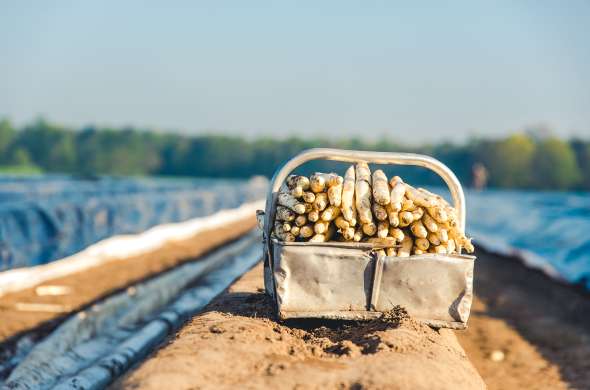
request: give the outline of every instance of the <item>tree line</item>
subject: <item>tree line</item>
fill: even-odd
[[[193,136],[160,133],[129,128],[116,129],[91,127],[71,129],[40,119],[17,129],[7,120],[0,121],[0,166],[30,166],[45,172],[65,173],[88,177],[99,175],[158,175],[173,176],[247,178],[253,175],[271,176],[280,164],[303,149],[314,147],[332,147],[349,149],[416,152],[431,155],[446,163],[466,186],[472,183],[472,169],[477,163],[486,168],[489,187],[559,190],[590,190],[590,141],[579,139],[566,141],[550,136],[540,137],[525,133],[517,133],[501,139],[472,139],[464,144],[442,143],[434,145],[410,146],[395,142],[394,137],[371,141],[358,138],[334,140],[321,138],[307,139],[295,137],[281,140],[265,137],[246,139],[238,136],[216,135],[203,135]],[[410,168],[401,168],[401,172],[424,184],[437,183],[435,176],[427,172]],[[332,163],[316,162],[307,165],[303,171],[332,169]]]

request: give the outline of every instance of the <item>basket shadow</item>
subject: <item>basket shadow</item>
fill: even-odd
[[[329,345],[325,347],[325,352],[338,355],[348,354],[353,343],[362,354],[375,354],[382,343],[382,339],[379,332],[400,327],[407,314],[403,310],[384,319],[379,318],[367,321],[334,320],[313,318],[281,320],[276,316],[272,299],[263,292],[259,291],[254,293],[242,292],[229,292],[220,296],[217,300],[206,307],[205,312],[214,311],[237,316],[241,316],[265,320],[290,329],[294,331],[301,331],[303,340],[309,343],[322,338],[329,340]]]

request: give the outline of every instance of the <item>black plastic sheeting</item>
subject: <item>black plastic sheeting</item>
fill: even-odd
[[[104,178],[97,180],[81,180],[60,176],[40,176],[31,178],[0,177],[0,271],[15,268],[44,264],[73,254],[94,243],[113,235],[138,233],[159,224],[184,221],[193,218],[206,216],[222,209],[238,207],[242,203],[264,198],[267,184],[263,180],[165,179],[128,179]]]

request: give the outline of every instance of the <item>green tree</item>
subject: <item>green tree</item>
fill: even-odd
[[[79,152],[78,171],[85,175],[104,174],[127,175],[138,175],[149,174],[158,172],[161,162],[161,156],[159,136],[157,135],[130,129],[119,130],[111,129],[98,130],[92,127],[88,127],[77,134],[75,145]]]
[[[14,143],[14,148],[21,148],[27,151],[35,164],[49,171],[56,172],[76,172],[76,151],[73,132],[64,129],[50,124],[41,118],[19,132]]]
[[[33,165],[32,160],[28,152],[23,148],[17,148],[12,151],[11,156],[11,164],[19,166],[29,166]]]
[[[578,184],[581,178],[581,174],[579,170],[574,152],[568,143],[562,141],[556,138],[549,138],[539,142],[534,155],[532,169],[534,180],[533,185],[537,188],[556,190],[563,190],[572,188]]]
[[[459,146],[449,143],[445,143],[434,147],[431,153],[427,153],[433,155],[447,165],[457,176],[460,180],[462,182],[470,185],[472,180],[472,170],[473,166],[478,160],[477,156],[474,155],[472,145],[464,146]]]
[[[11,163],[9,154],[9,150],[10,146],[14,139],[16,132],[9,120],[3,119],[5,120],[0,120],[0,164],[7,164]]]
[[[497,141],[481,141],[475,148],[475,154],[489,171],[489,179],[490,185],[494,186],[512,188],[526,188],[532,184],[532,160],[535,153],[536,146],[532,139],[523,134],[515,134],[503,140]]]
[[[384,136],[372,142],[361,137],[348,139],[303,138],[293,137],[281,140],[272,138],[245,139],[238,136],[203,135],[194,137],[169,134],[165,135],[131,128],[120,129],[88,127],[79,131],[53,125],[41,119],[17,131],[7,120],[0,121],[0,164],[36,165],[47,172],[65,172],[88,175],[104,174],[125,175],[163,174],[168,175],[245,178],[257,174],[271,176],[279,165],[302,150],[314,147],[333,147],[347,149],[416,152],[435,156],[451,167],[462,182],[470,183],[473,163],[482,162],[489,171],[489,185],[498,187],[563,189],[590,188],[590,142],[576,139],[568,143],[552,138],[544,138],[537,132],[532,135],[518,134],[499,140],[473,140],[463,146],[449,143],[408,147],[396,143],[395,134]],[[396,167],[385,168],[389,175],[398,174],[415,184],[442,184],[436,175],[422,168]],[[329,161],[312,161],[297,170],[302,173],[337,170],[342,171],[343,166]]]
[[[580,183],[581,188],[588,190],[590,190],[590,142],[581,140],[582,139],[576,139],[571,142],[571,146],[576,156],[577,161],[579,169],[582,175]]]

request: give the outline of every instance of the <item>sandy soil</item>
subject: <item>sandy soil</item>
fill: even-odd
[[[270,301],[262,292],[262,267],[258,265],[209,305],[203,313],[195,317],[170,342],[113,387],[151,389],[172,388],[177,389],[212,388],[252,388],[359,389],[363,388],[412,389],[473,389],[484,388],[483,382],[467,358],[452,331],[444,329],[436,331],[411,319],[401,310],[391,314],[388,321],[375,321],[354,326],[343,322],[301,321],[278,323],[272,318]]]
[[[337,324],[327,328],[321,323],[287,323],[290,327],[274,322],[269,314],[269,304],[260,292],[259,269],[255,269],[192,321],[162,349],[116,384],[116,388],[155,388],[166,382],[182,388],[230,387],[247,383],[253,387],[320,388],[446,388],[452,376],[453,388],[476,387],[469,364],[463,360],[462,352],[447,330],[437,333],[406,318],[389,325],[371,324],[355,331]],[[468,330],[455,332],[462,346],[490,389],[590,389],[590,294],[553,281],[544,275],[523,266],[514,259],[500,257],[480,251],[476,267],[476,295]],[[443,356],[444,363],[440,363],[441,346],[448,344],[449,356]]]
[[[142,255],[114,261],[57,279],[47,281],[42,285],[57,285],[71,287],[71,294],[56,296],[38,296],[34,287],[0,297],[0,351],[10,347],[10,343],[20,335],[33,329],[41,333],[49,331],[71,311],[80,309],[121,290],[132,284],[150,277],[184,262],[193,260],[225,242],[236,238],[253,228],[256,223],[254,216],[231,226],[204,232],[188,240],[171,243],[158,250]],[[31,303],[54,304],[62,307],[65,313],[42,311],[24,311],[18,309],[19,303]]]
[[[590,295],[552,281],[540,273],[529,270],[514,260],[480,252],[476,266],[475,299],[468,331],[435,331],[397,313],[386,323],[370,323],[359,328],[347,327],[341,323],[303,322],[276,323],[270,314],[269,303],[261,292],[260,267],[248,274],[210,305],[204,313],[196,317],[161,349],[118,383],[116,387],[134,388],[138,387],[197,388],[242,386],[247,383],[254,387],[319,388],[429,388],[474,388],[482,386],[464,351],[491,389],[590,389]],[[149,254],[111,264],[45,283],[73,287],[74,294],[58,297],[38,297],[33,288],[3,297],[0,302],[0,353],[7,350],[18,335],[34,329],[34,333],[49,332],[65,315],[60,313],[15,311],[16,302],[55,303],[73,309],[85,307],[100,299],[159,272],[195,258],[252,228],[255,223],[253,218],[239,225],[205,234]]]
[[[505,258],[479,252],[475,273],[475,288],[476,298],[467,331],[456,331],[459,340],[490,389],[590,389],[590,295],[568,286],[558,284],[542,274],[526,268],[513,259]]]

